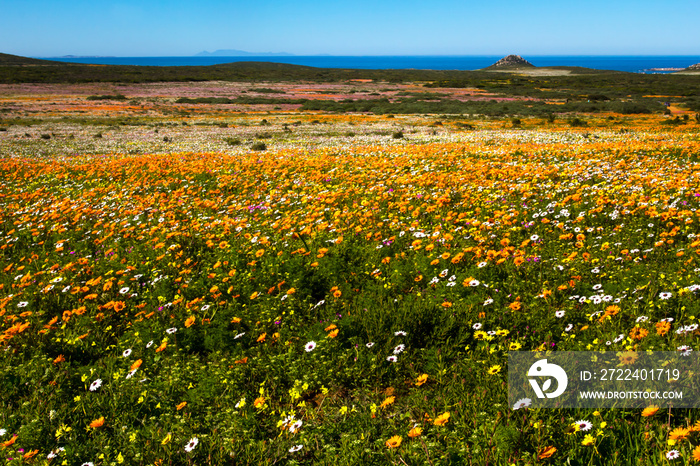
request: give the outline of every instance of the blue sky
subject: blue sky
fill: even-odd
[[[590,0],[586,1],[548,0],[436,0],[432,1],[416,0],[294,1],[150,0],[0,0],[0,52],[26,56],[45,57],[68,55],[145,56],[188,56],[204,50],[235,49],[253,52],[286,52],[298,55],[503,55],[511,53],[526,55],[700,55],[700,0]]]

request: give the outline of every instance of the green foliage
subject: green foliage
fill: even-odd
[[[256,142],[251,145],[251,149],[255,151],[265,151],[267,148],[266,144],[264,142],[260,141],[258,142]]]

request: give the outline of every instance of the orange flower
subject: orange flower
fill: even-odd
[[[553,446],[548,446],[543,449],[538,455],[538,459],[545,459],[551,457],[557,450],[557,448]]]
[[[397,435],[395,435],[386,441],[385,444],[388,448],[397,448],[401,445],[402,441],[402,437]]]
[[[263,333],[257,338],[256,342],[264,342],[266,338],[266,333]]]
[[[421,435],[423,430],[421,427],[415,426],[409,431],[408,435],[410,438],[414,438],[417,437]]]
[[[681,427],[679,427],[675,429],[669,434],[669,439],[674,440],[681,440],[681,441],[686,439],[690,433],[690,429]]]
[[[338,327],[334,324],[330,324],[329,326],[324,329],[324,331],[330,331],[335,329]]]
[[[187,318],[184,325],[188,328],[192,326],[195,322],[196,319],[195,316],[191,316]]]
[[[141,365],[143,361],[141,359],[137,359],[130,367],[130,371],[133,371],[139,368]]]
[[[450,417],[450,413],[449,412],[445,412],[437,417],[433,422],[434,425],[439,426],[444,426],[448,422]]]
[[[646,408],[641,412],[642,417],[648,417],[652,416],[657,413],[660,408],[656,405],[651,405]]]
[[[167,341],[163,341],[160,345],[155,351],[156,352],[161,352],[165,350],[167,346]]]
[[[517,301],[513,302],[508,307],[512,310],[516,311],[521,309],[521,303]]]
[[[333,292],[333,296],[336,298],[339,298],[342,294],[341,290],[338,289]]]
[[[423,374],[419,376],[414,383],[414,385],[419,386],[423,385],[427,380],[428,379],[428,375],[427,374]]]
[[[235,323],[237,324],[241,322],[242,321],[241,318],[237,317],[234,317],[231,321],[231,323]]]
[[[334,338],[338,335],[339,331],[338,329],[333,329],[328,335],[329,338]]]
[[[98,428],[104,425],[104,421],[105,421],[103,416],[101,416],[101,417],[92,421],[89,426],[90,427],[94,429]]]
[[[394,403],[395,399],[395,396],[389,396],[381,403],[379,407],[381,408],[385,408],[385,407],[390,405]]]
[[[260,250],[256,251],[255,256],[258,258],[265,254],[265,250],[263,249],[258,249]]]
[[[638,326],[633,327],[628,335],[634,340],[640,340],[647,336],[649,334],[648,330],[645,329]]]
[[[187,403],[188,402],[184,401],[177,405],[176,406],[176,410],[178,411],[184,408],[187,404]]]
[[[12,435],[14,436],[10,439],[6,441],[1,444],[0,445],[3,448],[10,446],[15,443],[15,442],[18,437],[17,435]]]
[[[700,445],[698,445],[692,452],[692,457],[696,462],[700,462]]]
[[[65,361],[65,359],[64,355],[61,354],[53,360],[53,364],[57,364]]]
[[[667,334],[670,329],[671,325],[670,322],[664,321],[663,322],[659,322],[655,324],[657,335],[658,335],[662,336]]]
[[[261,396],[261,397],[256,398],[254,402],[253,403],[254,407],[259,409],[263,407],[265,404],[266,399],[265,398]]]

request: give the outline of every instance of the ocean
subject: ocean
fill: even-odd
[[[484,68],[504,57],[502,56],[280,56],[194,57],[92,57],[50,58],[51,60],[89,64],[158,66],[202,66],[245,61],[257,61],[303,65],[322,68],[374,69],[421,69],[444,70],[474,70]],[[587,68],[642,73],[667,73],[683,69],[700,61],[700,56],[523,56],[527,60],[537,67],[558,66],[578,66]]]

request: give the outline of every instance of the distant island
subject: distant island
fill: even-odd
[[[213,52],[203,51],[198,53],[193,56],[208,57],[223,57],[246,56],[292,56],[294,55],[289,53],[283,52],[250,52],[232,49],[221,49]]]

